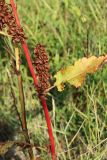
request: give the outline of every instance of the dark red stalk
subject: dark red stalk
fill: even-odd
[[[31,74],[34,81],[35,86],[38,87],[38,83],[34,70],[31,60],[30,55],[30,53],[27,45],[25,41],[24,43],[21,44],[25,54],[26,58],[30,71]]]
[[[48,132],[50,140],[51,146],[51,150],[52,160],[56,160],[55,147],[54,139],[52,131],[51,119],[50,118],[47,106],[46,101],[44,96],[41,96],[39,97],[44,110],[46,122],[47,122]],[[38,83],[34,70],[30,56],[30,54],[26,41],[25,41],[21,44],[24,51],[24,53],[26,57],[26,58],[29,68],[31,75],[34,81],[34,83],[38,91]],[[20,22],[18,16],[16,8],[14,1],[15,0],[10,0],[10,1],[14,15],[15,16],[17,25],[21,26],[20,25]]]
[[[48,130],[48,132],[50,136],[48,137],[50,137],[51,147],[52,160],[56,160],[55,149],[54,139],[52,131],[51,121],[48,110],[46,101],[44,96],[40,96],[40,100],[44,110],[46,122],[47,122]]]

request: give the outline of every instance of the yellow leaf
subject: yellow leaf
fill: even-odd
[[[93,56],[92,57],[86,58],[85,57],[76,61],[74,65],[66,67],[67,68],[64,68],[57,72],[55,76],[54,76],[56,79],[56,81],[54,85],[57,86],[58,90],[59,91],[63,91],[64,89],[64,83],[67,82],[76,87],[80,87],[83,83],[85,79],[87,74],[92,73],[93,73],[103,65],[107,60],[107,56],[101,56],[97,58],[98,57]]]

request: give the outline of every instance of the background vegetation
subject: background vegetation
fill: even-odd
[[[49,56],[51,69],[50,72],[53,76],[60,68],[72,64],[79,58],[86,56],[96,55],[97,56],[102,55],[107,53],[107,0],[32,0],[17,0],[17,7],[22,25],[28,38],[27,42],[31,51],[32,59],[34,55],[33,51],[36,44],[41,43],[45,45]],[[107,147],[106,143],[107,137],[107,69],[105,65],[105,68],[94,75],[87,78],[87,80],[81,88],[77,89],[68,85],[66,87],[65,91],[61,93],[55,88],[51,90],[47,97],[48,105],[53,124],[53,128],[56,145],[57,154],[59,159],[64,160],[107,160]],[[11,66],[13,62],[12,58],[14,58],[14,52],[12,44],[9,38],[4,38],[0,35],[0,118],[5,119],[17,130],[20,124],[19,123],[13,106],[17,105],[20,111],[19,95],[17,78]],[[49,159],[49,155],[47,153],[48,143],[47,129],[42,108],[37,98],[35,89],[33,85],[33,81],[30,75],[22,50],[20,48],[21,56],[21,69],[27,112],[27,117],[29,132],[32,139],[36,144],[36,145],[40,147],[37,154],[40,155],[41,160]],[[13,91],[15,97],[11,96]],[[16,138],[20,137],[18,132]]]

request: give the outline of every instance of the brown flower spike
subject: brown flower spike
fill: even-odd
[[[5,14],[7,11],[7,7],[6,9],[4,0],[0,0],[0,30],[2,30],[5,26]]]
[[[43,93],[44,91],[50,87],[49,78],[50,80],[49,68],[50,68],[47,54],[44,46],[40,44],[37,44],[36,48],[34,49],[35,57],[34,63],[36,70],[38,78],[39,84],[39,88],[38,86],[39,93]]]
[[[23,28],[17,25],[16,22],[15,18],[12,12],[11,5],[9,5],[4,1],[6,0],[0,0],[0,30],[1,30],[7,26],[8,26],[8,27],[7,31],[10,36],[12,37],[12,41],[15,43],[24,42],[24,41],[26,38],[24,34]]]

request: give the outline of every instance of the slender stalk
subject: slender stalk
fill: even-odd
[[[35,86],[38,87],[38,82],[36,77],[35,74],[32,63],[30,56],[30,54],[26,41],[25,42],[21,44],[25,54],[29,69],[31,73],[32,77],[34,81]],[[20,25],[20,22],[18,17],[17,10],[15,5],[14,0],[10,0],[10,1],[12,8],[16,21],[17,25],[21,26]]]
[[[53,135],[52,130],[51,120],[49,114],[46,101],[44,96],[40,96],[40,100],[44,110],[46,120],[48,129],[48,132],[50,136],[49,135],[50,138],[51,148],[52,160],[56,160],[55,149],[54,139]]]
[[[23,92],[22,77],[20,71],[20,61],[19,52],[18,48],[15,48],[15,52],[16,62],[16,67],[18,74],[17,73],[18,80],[19,94],[20,101],[21,107],[21,112],[22,126],[22,130],[24,134],[25,140],[26,142],[30,144],[30,140],[27,127],[26,114],[25,105],[24,92]],[[28,150],[29,154],[31,160],[34,160],[34,157],[32,148],[31,146]]]
[[[17,115],[19,121],[21,126],[22,126],[22,122],[20,114],[16,105],[16,99],[14,91],[12,85],[12,81],[11,76],[12,78],[11,72],[10,75],[7,71],[8,75],[7,73],[8,77],[9,81],[10,81],[10,85],[11,93],[13,100],[13,106]]]
[[[48,132],[50,140],[51,146],[51,150],[52,160],[56,160],[55,146],[54,139],[52,131],[51,120],[49,116],[48,110],[46,102],[45,97],[41,96],[39,97],[44,110],[46,122],[47,122]],[[24,51],[24,53],[26,57],[27,62],[29,67],[29,69],[31,73],[31,75],[34,81],[35,86],[37,89],[38,91],[38,83],[34,70],[30,56],[30,54],[26,41],[25,42],[21,44]],[[15,0],[10,0],[10,1],[14,15],[15,15],[16,21],[17,24],[20,25],[20,23],[17,12],[16,7],[14,1]]]

